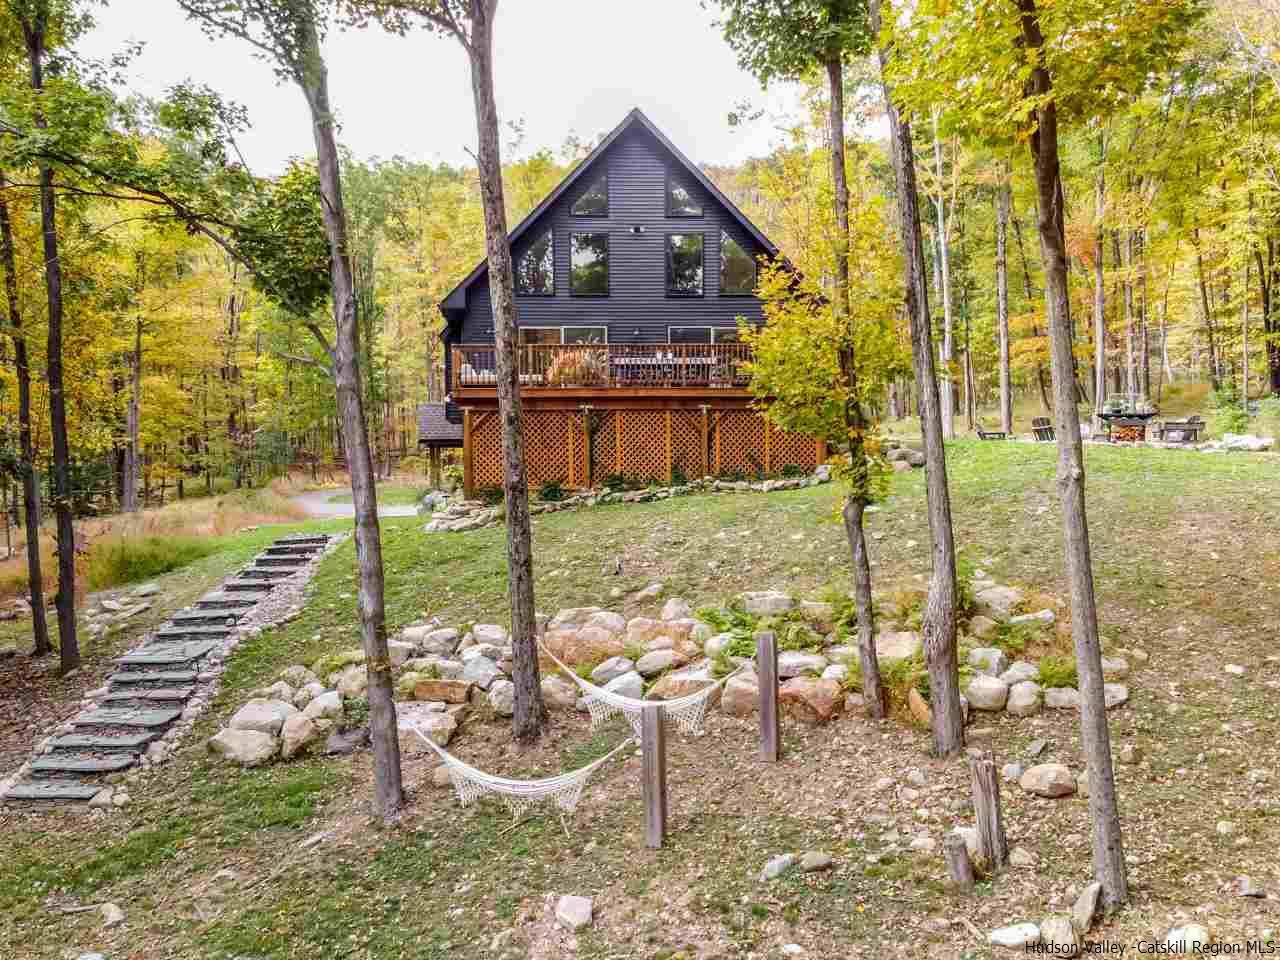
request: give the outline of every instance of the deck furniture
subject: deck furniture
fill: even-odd
[[[1056,442],[1056,437],[1055,430],[1049,418],[1045,417],[1038,417],[1032,419],[1032,429],[1034,437],[1037,442]]]

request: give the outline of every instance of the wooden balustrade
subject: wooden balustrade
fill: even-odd
[[[632,343],[624,344],[543,344],[519,346],[517,350],[521,387],[559,389],[607,388],[652,389],[704,388],[745,389],[750,381],[744,365],[752,355],[749,346],[739,343],[710,344]],[[452,348],[453,389],[496,387],[496,349],[491,345],[459,345]]]

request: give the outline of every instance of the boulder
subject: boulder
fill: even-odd
[[[1044,704],[1047,709],[1070,709],[1079,710],[1080,704],[1079,692],[1074,688],[1066,687],[1052,687],[1044,689]]]
[[[1022,624],[1038,624],[1046,626],[1051,625],[1055,622],[1056,616],[1053,610],[1049,609],[1044,609],[1032,613],[1014,616],[1010,618],[1010,623],[1015,625]]]
[[[1025,680],[1010,686],[1006,708],[1007,712],[1020,717],[1034,716],[1040,713],[1043,707],[1041,686],[1033,681]]]
[[[644,695],[644,684],[643,679],[639,673],[633,670],[614,678],[604,685],[604,689],[616,694],[634,699],[641,699]]]
[[[337,690],[345,697],[357,698],[363,696],[367,690],[368,682],[367,670],[363,663],[349,665],[338,673],[337,677],[332,679]]]
[[[448,679],[453,680],[460,679],[464,668],[464,663],[460,660],[447,659],[438,655],[430,655],[425,657],[415,658],[405,662],[403,669],[408,672],[422,673],[431,676],[436,676],[440,679]]]
[[[514,683],[505,679],[497,679],[488,687],[487,702],[496,715],[510,717],[514,712]]]
[[[548,624],[546,629],[553,630],[568,627],[577,627],[587,624],[595,615],[605,612],[602,607],[593,607],[566,608],[559,610]]]
[[[693,614],[692,608],[683,598],[670,598],[665,603],[660,613],[660,619],[665,620],[678,620],[691,618]]]
[[[503,654],[503,648],[490,643],[474,643],[458,651],[459,658],[464,667],[471,660],[478,657],[488,658],[493,661],[501,660]]]
[[[834,680],[839,683],[843,683],[847,678],[849,674],[849,669],[848,665],[841,663],[834,663],[827,666],[821,673],[821,678]]]
[[[742,596],[745,611],[755,616],[769,616],[782,614],[792,609],[795,604],[793,598],[783,592],[770,590],[757,592],[746,592]]]
[[[1005,683],[996,677],[980,674],[974,676],[966,688],[965,695],[974,709],[986,711],[998,711],[1004,709],[1008,698],[1009,688]]]
[[[393,668],[399,668],[416,654],[417,650],[416,645],[400,640],[391,639],[387,641],[389,659]]]
[[[244,766],[256,766],[273,758],[279,750],[279,740],[271,734],[249,729],[228,729],[221,730],[207,742],[209,750],[226,760]]]
[[[988,941],[991,945],[1015,949],[1021,949],[1040,942],[1040,928],[1034,923],[1025,922],[999,928],[990,932],[988,936]]]
[[[600,611],[591,615],[583,625],[600,629],[615,634],[622,634],[626,632],[627,621],[623,616],[617,613],[608,611]]]
[[[541,681],[541,691],[544,702],[549,709],[556,710],[574,710],[577,698],[577,688],[573,683],[558,676],[546,676]]]
[[[796,677],[808,674],[820,674],[829,665],[826,657],[819,654],[796,651],[783,651],[778,654],[777,660],[779,677],[784,679]]]
[[[400,633],[400,639],[415,646],[420,652],[439,655],[450,655],[457,649],[460,634],[456,628],[438,628],[428,625],[408,626]]]
[[[1169,953],[1189,956],[1202,953],[1208,953],[1203,948],[1213,943],[1213,938],[1207,927],[1197,923],[1192,923],[1171,929],[1166,936],[1165,945],[1170,948]]]
[[[1039,676],[1039,671],[1037,666],[1026,661],[1019,660],[1012,663],[999,675],[999,679],[1012,687],[1014,684],[1025,681],[1037,681]]]
[[[317,697],[324,693],[326,689],[322,683],[313,680],[296,689],[292,702],[296,709],[304,709]]]
[[[876,639],[876,646],[877,660],[882,661],[910,659],[919,655],[922,650],[922,643],[920,635],[909,631],[903,632],[887,632],[879,634]]]
[[[597,685],[603,685],[617,677],[629,672],[635,668],[635,663],[627,657],[610,657],[591,671],[590,680]]]
[[[797,862],[796,856],[790,852],[772,857],[766,862],[759,875],[760,882],[767,882],[777,878],[792,868]]]
[[[710,664],[706,661],[702,661],[689,667],[667,673],[655,684],[649,693],[650,698],[659,700],[674,699],[696,693],[716,681],[710,673]],[[714,705],[718,694],[712,694],[710,705]]]
[[[1040,925],[1041,942],[1052,949],[1051,956],[1058,956],[1069,957],[1078,954],[1080,947],[1079,937],[1070,918],[1060,916],[1055,916],[1044,920]]]
[[[1001,772],[1001,778],[1006,782],[1018,782],[1020,779],[1025,769],[1023,764],[1019,762],[1013,761],[1003,765]]]
[[[1076,931],[1081,935],[1087,934],[1090,930],[1100,902],[1101,883],[1096,881],[1087,885],[1075,899],[1071,912],[1071,921]]]
[[[563,662],[572,666],[587,663],[597,663],[610,657],[622,655],[627,645],[619,634],[597,627],[584,626],[549,629],[543,641],[548,650]]]
[[[684,656],[675,650],[670,648],[654,650],[643,655],[635,664],[635,669],[643,676],[647,677],[656,675],[674,667],[682,665],[688,660]]]
[[[721,710],[728,715],[738,717],[747,717],[759,711],[759,680],[755,674],[744,671],[728,680],[724,685],[721,701]]]
[[[282,727],[281,738],[281,755],[283,759],[289,759],[306,749],[318,737],[318,731],[313,721],[304,714],[295,714],[286,719]]]
[[[995,633],[998,629],[998,623],[989,617],[978,614],[970,618],[968,625],[968,631],[969,635],[976,639],[985,639]]]
[[[799,610],[804,619],[818,631],[824,633],[829,632],[833,626],[835,613],[833,604],[825,602],[802,600],[798,603]]]
[[[291,685],[283,681],[279,681],[267,687],[256,690],[252,693],[252,697],[263,699],[276,700],[291,703],[296,691]]]
[[[343,714],[343,702],[341,694],[336,691],[327,691],[318,695],[309,702],[302,714],[311,720],[326,719],[340,719]]]
[[[729,645],[733,641],[734,637],[731,633],[720,633],[709,637],[705,642],[703,648],[703,652],[706,657],[713,659],[720,655]]]
[[[1022,593],[1016,588],[1009,586],[996,584],[978,591],[975,596],[975,604],[979,613],[994,619],[1007,619],[1016,605],[1022,600]]]
[[[1104,680],[1109,681],[1116,681],[1124,679],[1128,676],[1130,669],[1128,661],[1121,657],[1114,657],[1102,656],[1101,661]]]
[[[798,866],[802,872],[816,872],[832,868],[833,859],[830,854],[820,851],[810,851],[803,854],[799,859]]]
[[[503,673],[496,663],[486,657],[478,656],[465,661],[461,682],[474,684],[481,689],[488,689],[493,681],[502,677]]]
[[[1038,796],[1049,798],[1057,798],[1074,794],[1076,790],[1076,778],[1067,766],[1056,763],[1043,763],[1031,767],[1024,772],[1019,782],[1023,789]]]
[[[494,624],[477,624],[472,627],[471,631],[474,641],[478,644],[490,644],[501,648],[507,643],[508,635],[504,627]]]
[[[1126,685],[1116,683],[1104,683],[1104,701],[1106,709],[1110,709],[1126,704],[1129,698],[1129,691]]]
[[[1035,855],[1023,847],[1015,846],[1009,852],[1009,862],[1011,866],[1022,868],[1031,868],[1036,866],[1038,861]]]
[[[559,898],[556,909],[556,919],[559,924],[566,929],[575,932],[592,924],[593,902],[592,898],[572,895],[566,895]]]
[[[921,725],[927,727],[931,726],[931,708],[917,688],[913,685],[907,692],[907,704],[912,717]]]
[[[230,720],[229,727],[234,730],[258,731],[274,737],[278,735],[285,720],[298,711],[291,703],[273,699],[255,698],[250,700],[236,712]]]
[[[420,701],[438,701],[448,703],[458,704],[467,702],[471,683],[463,680],[423,679],[414,688],[414,699]]]
[[[451,714],[428,708],[428,704],[402,701],[395,704],[396,712],[397,730],[402,752],[409,756],[435,754],[414,730],[420,730],[421,734],[442,748],[447,745],[457,728],[457,721]]]
[[[639,590],[632,594],[631,600],[638,603],[650,600],[655,599],[661,595],[665,589],[665,584],[661,582],[654,582]]]
[[[1004,651],[996,647],[979,647],[971,650],[968,657],[968,664],[980,673],[993,677],[997,677],[1008,668],[1009,663]]]
[[[807,677],[793,677],[779,687],[779,706],[784,713],[810,725],[823,725],[842,712],[844,700],[840,684],[833,680],[826,680]]]
[[[280,679],[296,689],[320,680],[311,670],[304,666],[295,665],[287,668],[281,672]]]

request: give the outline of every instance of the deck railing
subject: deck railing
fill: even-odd
[[[518,347],[519,376],[522,387],[561,389],[594,389],[701,388],[743,389],[750,383],[744,365],[751,357],[750,347],[741,343],[711,344],[629,344],[529,345]],[[460,345],[452,347],[453,388],[496,387],[496,352],[493,345]]]

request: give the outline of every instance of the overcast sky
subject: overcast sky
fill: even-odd
[[[500,122],[525,122],[524,154],[541,147],[558,148],[571,131],[586,141],[614,127],[631,107],[638,106],[696,163],[735,163],[766,152],[781,136],[769,118],[733,130],[725,119],[734,105],[746,99],[778,116],[796,104],[796,90],[783,88],[763,94],[754,78],[740,70],[709,13],[695,0],[503,0],[496,23],[496,84]],[[341,125],[341,140],[361,157],[400,155],[418,161],[470,162],[465,149],[476,141],[467,59],[455,41],[421,32],[400,39],[372,30],[330,34],[326,48],[332,95]],[[314,152],[302,96],[293,86],[279,86],[266,64],[254,59],[247,44],[233,39],[210,40],[168,0],[114,0],[97,14],[98,26],[80,45],[85,54],[105,57],[135,39],[146,46],[131,68],[131,89],[156,96],[183,79],[205,84],[248,107],[254,127],[241,144],[255,173],[278,172],[289,158]]]

